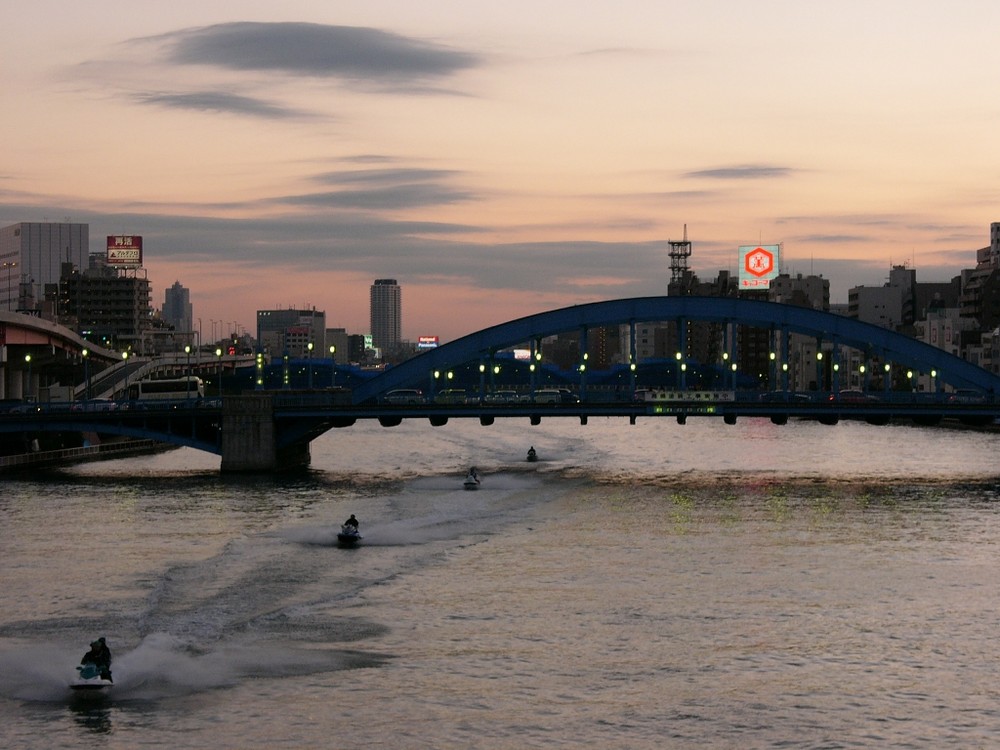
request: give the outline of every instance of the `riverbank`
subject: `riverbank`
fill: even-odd
[[[163,452],[178,448],[166,443],[145,439],[125,439],[91,446],[41,451],[0,457],[0,475],[27,471],[37,468],[46,468],[86,462],[116,459]]]

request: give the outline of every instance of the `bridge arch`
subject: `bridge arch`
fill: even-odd
[[[610,325],[686,319],[768,328],[786,333],[797,333],[862,350],[875,352],[899,365],[927,373],[936,370],[938,381],[957,387],[970,387],[989,393],[1000,393],[1000,377],[941,349],[890,330],[842,316],[808,308],[759,300],[713,297],[659,296],[615,300],[577,305],[524,317],[478,331],[426,352],[388,370],[353,390],[353,401],[358,404],[377,397],[390,390],[426,381],[430,372],[447,370],[475,360],[487,358],[497,351],[560,333]]]

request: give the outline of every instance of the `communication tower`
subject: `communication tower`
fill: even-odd
[[[684,228],[683,241],[674,241],[668,240],[670,248],[669,252],[671,272],[671,284],[677,284],[686,279],[689,271],[688,260],[692,252],[692,243],[688,240],[687,233],[687,227],[685,223]]]

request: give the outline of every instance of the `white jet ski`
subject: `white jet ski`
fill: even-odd
[[[102,669],[95,664],[91,663],[87,663],[75,667],[78,673],[77,678],[70,682],[70,687],[72,690],[95,694],[107,693],[114,683],[111,679],[102,676]],[[106,673],[109,678],[111,673]]]

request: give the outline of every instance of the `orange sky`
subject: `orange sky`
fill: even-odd
[[[650,0],[477,3],[459,2],[177,2],[141,5],[115,0],[75,3],[40,0],[8,7],[2,58],[0,222],[74,220],[90,223],[92,251],[100,251],[106,234],[141,234],[157,306],[174,280],[191,289],[196,319],[236,321],[253,330],[256,309],[307,306],[326,310],[328,323],[360,334],[368,329],[368,287],[375,278],[397,278],[403,289],[404,336],[438,335],[446,340],[525,314],[581,302],[664,293],[669,276],[666,242],[688,231],[695,248],[690,265],[705,279],[734,264],[740,243],[784,243],[784,271],[826,275],[835,302],[844,302],[850,285],[884,283],[891,264],[911,263],[921,281],[944,281],[972,264],[997,214],[997,70],[992,51],[1000,6],[975,2],[846,2],[822,5],[786,1],[671,3]]]

